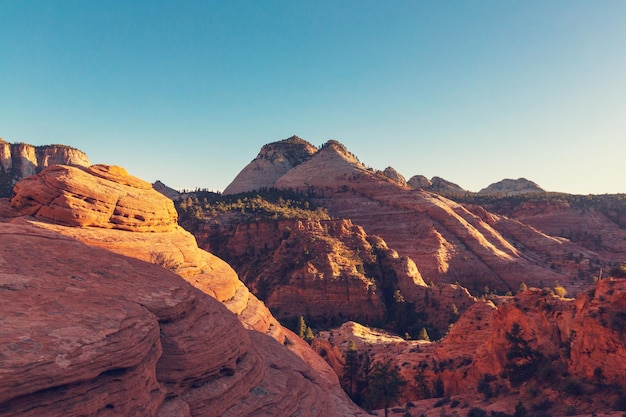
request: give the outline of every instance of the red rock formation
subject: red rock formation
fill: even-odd
[[[96,165],[86,168],[73,167],[62,165],[56,165],[45,170],[39,175],[26,178],[15,186],[11,205],[22,214],[33,216],[38,219],[64,225],[71,226],[111,228],[132,231],[159,232],[170,231],[176,228],[177,215],[172,202],[153,189],[151,184],[129,175],[122,167]]]
[[[626,339],[624,328],[626,321],[626,279],[605,279],[575,299],[558,297],[544,290],[531,289],[512,297],[497,299],[497,306],[490,301],[482,301],[475,304],[464,313],[445,338],[437,342],[408,341],[352,323],[347,323],[339,328],[324,333],[314,345],[319,351],[324,350],[330,363],[340,375],[343,371],[342,359],[350,339],[355,343],[359,352],[368,352],[371,361],[390,361],[400,367],[401,374],[409,383],[402,400],[412,400],[419,409],[420,403],[415,401],[434,394],[438,382],[444,394],[456,396],[463,401],[491,396],[519,398],[527,404],[549,399],[557,403],[563,413],[566,406],[575,407],[581,413],[608,411],[626,384],[623,371],[626,367]]]
[[[358,411],[320,375],[275,340],[255,331],[246,331],[235,317],[219,303],[186,283],[176,275],[157,266],[84,245],[73,239],[33,226],[20,219],[0,224],[2,238],[0,286],[2,337],[0,341],[0,416],[134,415],[151,416],[220,416],[291,415],[322,416],[356,415]]]
[[[221,301],[248,329],[267,334],[306,361],[306,365],[298,365],[296,373],[319,381],[328,396],[315,408],[318,412],[307,411],[307,415],[323,415],[329,408],[324,404],[329,403],[331,410],[355,410],[337,385],[337,378],[320,357],[314,354],[307,345],[290,332],[282,328],[263,304],[250,293],[230,267],[218,258],[198,248],[193,237],[177,225],[171,201],[150,188],[149,184],[128,175],[123,169],[99,166],[84,170],[68,167],[55,166],[19,184],[9,210],[6,203],[0,205],[0,214],[15,216],[33,214],[40,219],[79,219],[76,223],[67,220],[63,223],[76,224],[80,227],[37,221],[29,223],[43,229],[48,229],[79,240],[89,245],[105,248],[113,252],[150,262],[156,262],[173,270],[197,288]],[[226,408],[231,397],[224,392],[208,387],[202,382],[194,382],[198,389],[191,394],[182,394],[185,382],[181,382],[180,367],[174,363],[162,381],[174,393],[183,395],[183,399],[167,402],[166,408],[186,413],[188,408],[191,415],[247,415],[249,407],[258,407],[247,401],[230,411]],[[195,361],[203,356],[196,356],[197,349],[175,342],[169,349],[179,356],[178,361]],[[271,384],[277,390],[287,380],[296,392],[301,389],[305,390],[306,383],[298,375]],[[261,381],[255,361],[248,361],[243,365],[250,381]],[[263,388],[252,393],[253,397],[264,398],[262,407],[272,407],[279,399],[268,395]],[[154,217],[145,217],[141,223],[136,219],[124,222],[124,213],[153,213]],[[115,209],[113,218],[100,213],[111,213],[110,200],[105,199],[110,193],[116,196],[115,200],[125,202]],[[253,333],[254,344],[276,350],[275,344]],[[270,363],[268,373],[274,374],[285,366],[276,359]],[[176,334],[194,324],[182,321],[170,329]],[[296,410],[309,408],[293,402],[286,409]],[[234,364],[228,364],[221,368],[229,375]],[[198,329],[199,334],[211,334],[210,330]],[[287,355],[281,348],[275,354]],[[161,334],[169,327],[161,327]],[[58,203],[45,205],[45,201]],[[25,222],[22,218],[13,222]],[[28,187],[34,183],[34,190]],[[38,203],[25,203],[33,200]],[[123,220],[110,220],[119,217]]]

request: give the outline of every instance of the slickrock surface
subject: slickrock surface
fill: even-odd
[[[15,185],[11,205],[23,215],[31,215],[38,219],[69,226],[112,228],[131,231],[156,232],[170,231],[176,228],[177,215],[173,203],[152,188],[151,184],[130,175],[121,167],[102,165],[95,165],[88,168],[82,168],[63,165],[54,165],[38,175],[29,177]]]
[[[192,235],[176,225],[176,215],[170,200],[153,190],[149,184],[127,174],[123,169],[99,165],[86,170],[62,166],[55,166],[21,183],[10,205],[6,200],[0,202],[0,214],[13,217],[12,224],[27,227],[35,227],[43,233],[55,232],[81,241],[91,246],[100,247],[127,257],[162,265],[174,271],[198,289],[220,301],[248,328],[255,331],[248,338],[252,337],[255,345],[275,350],[277,355],[290,355],[289,349],[305,361],[298,365],[289,360],[285,363],[269,363],[264,376],[257,360],[249,359],[220,366],[223,376],[229,377],[236,365],[242,368],[247,383],[258,384],[247,388],[246,397],[262,398],[260,406],[256,400],[237,397],[237,380],[221,380],[218,388],[205,384],[212,376],[191,381],[194,391],[184,391],[182,386],[188,384],[180,368],[186,366],[185,361],[206,360],[205,356],[195,348],[174,344],[171,348],[179,358],[165,374],[167,378],[158,381],[180,396],[173,400],[169,394],[160,415],[168,415],[169,410],[191,415],[257,415],[254,411],[273,410],[269,415],[289,415],[298,411],[302,415],[353,415],[359,411],[348,399],[338,386],[337,377],[319,356],[315,355],[309,346],[288,330],[282,328],[264,305],[249,292],[229,265],[213,255],[198,248]],[[73,210],[98,213],[107,212],[107,202],[102,203],[103,194],[118,193],[128,203],[123,206],[130,212],[162,213],[160,224],[169,226],[156,229],[128,223],[119,229],[118,223],[105,223],[106,216],[94,215],[93,227],[83,224],[71,226],[43,221],[33,221],[23,215],[34,215],[39,219],[51,220],[38,214],[44,206],[33,212],[33,205],[23,204],[26,195],[38,196],[41,188],[50,196],[67,195],[62,201],[67,201],[78,195],[93,202],[87,209],[80,203],[65,204],[60,211],[72,218],[90,216],[75,216]],[[291,400],[280,397],[264,386],[279,389],[286,380],[303,400]],[[267,379],[285,366],[296,369],[295,377],[282,375],[280,383]],[[183,320],[170,329],[176,333],[195,327],[194,323]],[[312,407],[304,391],[311,391],[319,405]],[[214,331],[200,328],[197,334],[210,336]],[[308,387],[310,379],[322,388]],[[28,184],[35,184],[35,192],[29,190]],[[149,197],[141,199],[137,197],[147,192]],[[262,355],[266,353],[251,353],[250,357]],[[230,412],[231,399],[235,404]],[[153,269],[164,270],[155,266],[148,266]],[[161,334],[167,326],[161,325]],[[140,266],[145,263],[133,260]],[[225,383],[230,388],[222,390]],[[159,287],[158,279],[153,285]],[[221,354],[226,359],[233,357]],[[231,322],[227,327],[236,326]],[[197,366],[190,362],[189,367]]]
[[[237,176],[227,188],[223,192],[224,195],[233,194],[257,190],[264,188],[270,188],[274,186],[275,181],[291,169],[304,161],[317,151],[317,148],[306,141],[296,136],[290,138],[263,146],[256,158],[247,166]]]
[[[2,337],[0,341],[0,416],[110,416],[114,415],[169,416],[292,416],[340,416],[360,413],[338,392],[331,392],[332,386],[297,356],[271,338],[254,331],[246,331],[233,314],[217,301],[195,289],[176,275],[157,266],[88,246],[73,239],[29,224],[19,219],[10,223],[0,222],[0,296]]]
[[[0,138],[0,198],[5,197],[10,197],[14,184],[23,178],[36,174],[45,168],[55,164],[76,165],[85,167],[91,165],[89,159],[82,151],[68,146],[62,145],[35,146],[22,143],[10,143],[5,141]]]

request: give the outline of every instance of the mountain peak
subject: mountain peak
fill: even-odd
[[[253,191],[263,188],[270,188],[274,186],[276,180],[293,168],[306,160],[317,151],[317,148],[305,140],[295,135],[286,139],[264,145],[255,159],[242,170],[223,192],[224,195]]]
[[[520,178],[516,179],[504,179],[498,182],[492,184],[478,192],[478,194],[494,194],[515,195],[531,193],[545,193],[545,190],[541,188],[538,184],[525,178]]]

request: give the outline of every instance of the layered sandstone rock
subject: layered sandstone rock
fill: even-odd
[[[154,232],[162,232],[174,230],[177,226],[177,215],[173,203],[152,188],[151,184],[130,175],[121,167],[102,165],[96,165],[86,168],[75,167],[63,165],[55,165],[44,171],[39,175],[26,178],[15,186],[11,205],[23,215],[31,215],[38,219],[69,226],[110,228],[131,231]]]
[[[224,195],[233,194],[257,190],[264,188],[270,188],[274,186],[275,181],[291,169],[304,161],[318,150],[317,148],[304,140],[296,136],[290,138],[263,146],[256,158],[243,170],[242,170],[232,182],[223,192]]]
[[[90,166],[89,158],[80,150],[64,145],[35,146],[22,143],[16,143],[12,144],[3,140],[0,137],[0,197],[10,197],[13,186],[21,179],[35,174],[47,167],[56,164],[61,164],[83,166]]]
[[[514,225],[519,236],[526,235],[522,244],[504,237],[498,230],[498,223],[489,224],[462,205],[437,195],[401,186],[368,170],[340,144],[330,143],[305,162],[292,169],[275,183],[278,188],[319,190],[320,197],[315,201],[335,216],[349,219],[363,227],[368,234],[379,235],[402,255],[407,256],[415,261],[426,280],[441,281],[450,283],[459,282],[473,291],[481,291],[485,285],[503,291],[515,289],[521,281],[530,281],[535,285],[550,285],[559,280],[564,283],[568,280],[567,276],[550,269],[548,261],[556,252],[563,253],[563,247],[548,236],[521,224]],[[546,241],[551,241],[552,253],[527,250],[532,246],[540,247]]]
[[[355,415],[360,413],[318,373],[272,338],[251,330],[246,331],[236,318],[217,301],[195,289],[177,276],[155,265],[87,246],[73,239],[18,220],[0,223],[2,240],[0,285],[2,336],[0,340],[0,373],[0,416],[130,415],[153,416],[232,416],[281,415],[332,416]]]
[[[379,320],[385,315],[386,307],[379,286],[371,272],[376,266],[376,255],[368,237],[360,227],[354,225],[348,220],[324,220],[304,219],[268,222],[241,223],[232,227],[225,225],[220,231],[209,225],[195,232],[200,245],[217,253],[232,265],[249,288],[263,299],[267,305],[281,317],[297,317],[301,315],[314,320],[343,318],[367,321]],[[405,265],[405,269],[396,268],[400,280],[421,281],[417,268],[412,263],[412,269]]]
[[[32,215],[45,221],[29,221],[35,226],[77,239],[89,245],[104,248],[116,253],[160,265],[174,271],[198,289],[220,301],[232,312],[236,314],[245,327],[269,336],[306,361],[307,371],[322,381],[332,406],[337,409],[354,410],[337,386],[337,378],[320,357],[314,354],[307,345],[290,332],[282,328],[263,304],[251,294],[229,265],[213,255],[198,248],[192,235],[176,225],[176,216],[171,200],[153,190],[149,184],[127,174],[123,169],[105,166],[95,166],[86,170],[62,166],[55,166],[19,184],[9,210],[6,203],[0,205],[0,212],[14,216]],[[218,402],[222,394],[212,389],[195,391],[196,401],[201,401],[208,396]],[[215,407],[211,410],[195,411],[190,405],[191,415],[229,415],[226,409]],[[185,410],[187,406],[178,402],[168,402],[167,409]],[[148,213],[141,222],[124,213]],[[267,345],[266,340],[254,334],[255,344]],[[248,362],[249,372],[258,372],[253,362]],[[269,369],[281,369],[282,365],[274,364]],[[55,219],[62,219],[61,224],[50,223]],[[275,400],[267,398],[268,408]],[[293,382],[297,388],[299,381],[297,377]],[[13,220],[24,222],[23,217]]]

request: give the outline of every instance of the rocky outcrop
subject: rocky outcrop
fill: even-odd
[[[485,194],[489,195],[493,194],[509,196],[514,195],[538,193],[545,193],[545,191],[537,184],[524,178],[520,178],[518,179],[504,179],[498,182],[492,184],[485,188],[480,190],[477,194]]]
[[[177,200],[181,198],[181,193],[174,189],[157,180],[157,181],[152,184],[152,186],[155,190],[164,195],[172,200]]]
[[[382,173],[384,176],[388,178],[401,185],[407,185],[407,182],[405,178],[393,168],[391,167],[387,167]]]
[[[5,141],[0,138],[0,197],[10,197],[12,192],[13,186],[21,179],[35,174],[49,166],[57,164],[61,164],[83,166],[90,166],[89,158],[80,150],[64,145],[57,145],[35,146],[22,143],[10,143]]]
[[[322,333],[313,346],[326,355],[328,361],[342,376],[345,354],[351,340],[360,354],[368,356],[367,363],[391,361],[392,365],[397,365],[402,376],[408,383],[402,401],[412,401],[418,410],[422,403],[416,400],[431,397],[454,396],[459,402],[471,402],[478,397],[483,404],[514,398],[510,411],[518,400],[537,406],[547,398],[558,407],[556,414],[565,412],[566,407],[575,408],[580,414],[611,410],[626,383],[622,370],[626,365],[626,338],[624,330],[626,319],[626,279],[604,279],[576,298],[563,298],[541,289],[532,288],[515,296],[477,302],[464,313],[442,340],[435,342],[405,340],[393,335],[353,323],[347,323],[338,328]]]
[[[0,285],[1,304],[8,307],[1,316],[3,336],[0,340],[0,373],[0,416],[134,415],[151,416],[232,416],[281,415],[332,416],[355,415],[360,412],[329,385],[327,381],[283,345],[257,331],[245,330],[234,315],[218,302],[161,267],[85,245],[73,239],[29,224],[20,218],[9,223],[0,222],[2,241]]]
[[[112,228],[121,230],[153,232],[170,231],[177,227],[177,214],[172,202],[152,188],[151,184],[129,175],[121,167],[102,165],[96,165],[86,168],[56,165],[44,171],[39,175],[26,178],[15,186],[11,205],[23,215],[31,215],[38,219],[69,226]]]
[[[317,148],[306,141],[296,136],[290,138],[263,146],[256,158],[238,174],[236,178],[226,188],[223,192],[224,195],[234,194],[258,190],[262,188],[270,188],[274,186],[275,181],[291,169],[304,161],[317,151]]]
[[[170,212],[172,201],[153,190],[149,184],[129,175],[122,169],[104,166],[93,166],[89,170],[55,165],[17,187],[18,191],[11,202],[0,202],[0,213],[14,217],[16,222],[23,218],[18,216],[35,215],[39,221],[29,221],[32,225],[79,240],[87,244],[170,269],[200,290],[221,302],[233,313],[246,328],[255,331],[248,335],[255,345],[267,346],[269,350],[276,349],[264,335],[270,336],[280,346],[285,346],[306,362],[298,369],[298,375],[319,380],[328,396],[320,402],[330,404],[331,414],[356,410],[337,387],[337,378],[319,356],[315,355],[306,344],[278,323],[263,304],[247,290],[230,266],[215,256],[198,248],[193,237],[177,225],[175,212]],[[191,410],[191,415],[247,415],[250,404],[245,401],[230,412],[226,407],[231,395],[210,387],[199,391],[194,391],[195,401],[210,405],[213,400],[217,405],[197,410],[178,401],[168,402],[166,409]],[[135,219],[118,227],[121,222],[97,213],[110,213],[109,200],[105,200],[106,194],[116,194],[115,200],[125,202],[122,206],[126,212],[171,213],[167,219],[164,214],[157,216],[160,227],[145,227]],[[265,398],[269,390],[260,384],[263,389],[250,388],[247,395],[256,398]],[[50,223],[51,219],[82,218],[95,218],[86,223],[64,221],[60,224]],[[268,372],[274,374],[287,365],[271,362]],[[283,382],[292,380],[283,376],[272,383],[276,390],[281,389]],[[65,215],[47,216],[38,215],[44,210],[59,211]],[[48,201],[61,202],[45,206],[40,195],[53,196]],[[253,361],[245,364],[248,373],[258,371]],[[26,194],[32,196],[37,204],[24,204]],[[268,398],[260,400],[269,407],[275,401]],[[124,218],[122,209],[113,209],[115,214]],[[300,384],[297,377],[292,381],[298,392]],[[230,374],[233,366],[225,366],[226,374]],[[35,191],[29,190],[28,184],[36,184]],[[202,330],[200,334],[211,334],[210,330]],[[90,201],[88,208],[80,201]],[[75,201],[76,196],[82,196],[83,200]],[[80,213],[89,214],[77,216],[73,209]],[[187,348],[181,348],[180,353],[188,352]],[[308,410],[307,415],[319,415]],[[204,387],[204,381],[195,384]],[[298,405],[288,407],[295,411]],[[179,324],[183,330],[186,325]],[[269,357],[279,359],[268,353]],[[322,405],[318,411],[327,407]],[[150,216],[143,219],[150,221]]]
[[[407,183],[408,186],[415,189],[421,189],[426,191],[430,191],[447,195],[465,194],[468,192],[456,184],[436,176],[430,180],[422,175],[416,175],[411,177]]]
[[[409,287],[413,285],[425,285],[414,263],[407,259],[402,259],[393,251],[389,250],[381,239],[367,236],[361,227],[354,225],[348,220],[325,220],[303,219],[266,222],[243,223],[229,226],[226,222],[216,221],[224,227],[207,224],[194,232],[200,245],[227,260],[237,271],[242,280],[281,318],[304,316],[310,321],[328,320],[332,322],[348,319],[370,322],[382,319],[387,311],[383,291],[385,285]],[[384,283],[385,272],[389,276],[393,275],[393,283]]]
[[[407,181],[407,185],[411,187],[412,188],[417,188],[426,190],[430,188],[432,184],[432,183],[428,178],[422,175],[416,175],[412,177]]]

